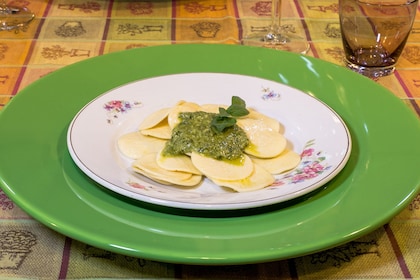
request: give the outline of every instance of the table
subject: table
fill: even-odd
[[[420,194],[400,213],[387,224],[366,236],[329,250],[297,258],[266,263],[231,266],[198,266],[163,263],[120,255],[84,244],[61,235],[40,224],[21,210],[0,189],[0,279],[77,279],[86,278],[151,279],[176,278],[199,279],[357,279],[381,278],[392,279],[420,278]],[[26,6],[35,12],[37,17],[24,31],[0,31],[0,109],[6,105],[21,89],[47,74],[64,66],[92,57],[125,49],[177,43],[211,43],[240,44],[240,39],[250,30],[265,26],[269,21],[270,1],[244,0],[208,0],[204,1],[182,0],[129,1],[121,0],[88,1],[76,0],[13,0],[8,3],[18,6]],[[311,41],[311,48],[308,55],[342,65],[342,50],[338,20],[338,3],[332,0],[295,0],[282,3],[283,24],[289,24]],[[394,75],[376,80],[390,90],[420,117],[420,14],[418,13],[413,29]],[[26,242],[27,250],[9,251],[1,246],[1,241],[11,236],[18,237]]]

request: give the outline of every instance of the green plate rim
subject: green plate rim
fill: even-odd
[[[0,183],[3,190],[17,205],[45,225],[63,234],[91,245],[118,253],[166,262],[190,264],[239,264],[261,262],[300,256],[326,249],[353,240],[383,225],[408,205],[420,189],[420,175],[417,169],[420,163],[420,123],[417,116],[400,100],[385,88],[368,79],[339,66],[311,57],[261,48],[231,45],[206,45],[194,44],[149,47],[113,53],[89,59],[67,66],[40,79],[23,89],[0,113],[0,131],[8,136],[0,137],[0,154],[7,159],[0,162]],[[208,72],[241,74],[259,77],[290,85],[318,98],[337,111],[349,127],[354,145],[348,164],[338,176],[319,190],[301,199],[248,211],[193,211],[189,212],[139,203],[108,192],[94,183],[81,173],[70,159],[65,142],[67,126],[78,110],[99,94],[126,83],[154,76],[190,72]],[[394,149],[389,149],[394,143],[405,143]],[[393,119],[390,109],[398,118]]]

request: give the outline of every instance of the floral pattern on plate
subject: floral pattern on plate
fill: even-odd
[[[119,115],[127,112],[134,108],[139,107],[143,104],[142,103],[137,101],[132,102],[124,100],[113,100],[106,102],[103,106],[107,114],[107,123],[112,124],[114,119],[118,119]]]
[[[301,162],[298,167],[279,178],[268,188],[273,189],[271,188],[282,186],[286,184],[293,184],[300,183],[305,181],[316,177],[320,175],[331,168],[327,161],[328,156],[322,151],[318,151],[313,147],[315,144],[315,140],[309,140],[306,144],[301,154]]]
[[[280,100],[281,97],[280,93],[277,92],[269,87],[263,87],[262,90],[262,99],[268,101],[268,100],[275,101]]]

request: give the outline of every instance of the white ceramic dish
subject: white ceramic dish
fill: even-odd
[[[320,187],[333,178],[345,165],[351,153],[351,137],[345,124],[338,114],[325,104],[310,95],[285,85],[260,78],[232,74],[200,73],[188,73],[156,77],[127,84],[107,92],[88,103],[74,118],[68,130],[67,140],[68,148],[72,158],[80,169],[95,181],[107,188],[122,195],[149,203],[178,208],[211,210],[240,209],[264,206],[289,200],[306,194]],[[217,104],[230,104],[231,95],[236,95],[245,100],[248,106],[276,119],[284,126],[285,136],[291,143],[294,150],[302,155],[302,163],[295,169],[277,176],[273,185],[261,190],[245,193],[236,193],[217,186],[206,179],[199,187],[189,188],[161,185],[147,178],[132,172],[130,167],[132,160],[123,157],[117,149],[117,139],[123,134],[135,131],[144,117],[161,108],[172,106],[179,100],[191,101],[200,104],[212,103]]]

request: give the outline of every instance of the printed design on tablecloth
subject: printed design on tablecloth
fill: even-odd
[[[58,36],[67,38],[68,37],[77,37],[82,35],[86,33],[86,31],[83,26],[81,21],[66,21],[55,30],[55,34]]]
[[[341,62],[343,58],[344,54],[344,52],[342,48],[338,47],[334,47],[332,48],[327,48],[325,49],[326,53],[334,59]]]
[[[292,24],[285,24],[280,26],[280,30],[285,33],[296,33],[296,29],[294,25]],[[253,33],[257,32],[258,33],[262,32],[266,32],[270,29],[269,28],[268,26],[252,26],[251,24],[250,29],[250,31]],[[277,49],[281,49],[282,45],[277,45],[273,44],[272,48]],[[268,45],[264,45],[264,47],[270,48],[271,46],[269,43]],[[283,49],[289,50],[289,49],[283,46]]]
[[[259,16],[271,16],[271,13],[272,1],[259,1],[255,3],[255,5],[250,8],[253,12]]]
[[[331,249],[310,255],[311,260],[311,264],[325,264],[330,263],[335,267],[340,268],[343,263],[349,263],[355,258],[359,256],[366,255],[375,255],[380,257],[379,246],[375,240],[365,242],[357,241],[353,241],[341,246],[336,247]]]
[[[380,7],[379,7],[372,9],[375,10],[377,12],[387,16],[394,16],[399,14],[397,13],[399,13],[397,8],[392,8],[392,9],[390,8],[384,9]]]
[[[88,260],[92,258],[106,259],[112,261],[116,261],[118,257],[119,258],[124,258],[125,261],[130,262],[136,262],[140,268],[146,266],[147,262],[145,259],[138,258],[121,255],[105,250],[94,247],[89,245],[85,245],[83,252],[83,260],[87,261]]]
[[[200,22],[190,26],[196,33],[198,37],[203,38],[215,38],[218,32],[221,29],[221,25],[219,23],[213,22]]]
[[[142,106],[142,102],[136,101],[132,102],[124,100],[113,100],[106,102],[103,106],[106,112],[107,117],[106,121],[110,124],[112,124],[115,119],[119,118],[120,115],[126,113],[132,109],[134,108],[138,108]]]
[[[153,2],[151,1],[143,2],[139,1],[141,2],[130,2],[127,6],[133,15],[148,15],[153,13]]]
[[[385,30],[398,30],[402,28],[403,27],[408,24],[406,21],[395,22],[393,21],[384,21],[380,23]]]
[[[27,7],[30,3],[30,1],[22,0],[14,0],[7,2],[8,5],[18,7],[22,7],[20,8]]]
[[[420,210],[420,194],[419,193],[409,205],[408,208],[410,211]]]
[[[117,34],[129,34],[130,36],[134,36],[150,32],[163,32],[165,26],[161,25],[142,25],[127,23],[123,24],[119,24],[117,28]]]
[[[417,46],[407,45],[404,50],[402,54],[402,56],[412,63],[415,64],[420,64],[420,46]]]
[[[8,45],[4,43],[0,43],[0,60],[3,60],[5,58],[5,54],[8,50],[9,49]]]
[[[307,7],[309,10],[322,12],[325,13],[327,12],[338,13],[338,4],[334,3],[335,4],[327,5],[308,5]]]
[[[80,57],[84,56],[86,57],[90,57],[90,50],[76,49],[67,50],[59,45],[54,45],[50,47],[44,47],[41,53],[42,56],[47,59],[56,60],[63,57],[67,56],[72,57]]]
[[[412,80],[415,87],[420,87],[420,79],[414,79]]]
[[[31,248],[37,243],[37,239],[35,235],[29,231],[21,230],[12,230],[0,232],[0,269],[17,269],[21,266],[25,259],[31,251]]]
[[[332,38],[341,38],[341,35],[340,24],[336,22],[332,22],[334,23],[327,23],[327,24],[324,30],[324,33],[327,37]]]
[[[294,170],[275,180],[275,182],[269,187],[266,189],[275,189],[276,187],[283,186],[287,184],[294,184],[303,182],[307,180],[312,179],[320,175],[331,168],[328,162],[328,156],[322,151],[318,151],[311,146],[315,146],[315,140],[309,140],[306,144],[301,154],[301,163]]]
[[[9,80],[10,76],[8,75],[0,75],[0,84],[4,84]]]
[[[138,43],[134,43],[132,44],[128,44],[125,48],[125,49],[129,49],[138,48],[146,47],[148,45]]]
[[[76,10],[76,9],[85,13],[91,13],[94,11],[99,11],[101,8],[100,4],[98,2],[92,1],[87,1],[89,2],[78,3],[58,4],[58,9],[70,11],[72,11]]]
[[[200,3],[200,2],[195,1],[193,2],[188,2],[188,3],[184,5],[184,9],[188,12],[192,14],[199,14],[206,11],[212,11],[210,12],[217,11],[227,10],[227,6],[226,4],[218,5],[213,5],[215,4],[208,5]]]
[[[3,210],[12,210],[14,208],[14,204],[4,192],[0,188],[0,209]]]
[[[259,16],[271,16],[271,12],[272,2],[270,1],[259,1],[255,3],[256,4],[249,9]],[[296,29],[294,25],[290,24],[285,24],[280,26],[281,30],[286,33],[296,33]],[[267,26],[250,26],[250,31],[253,33],[258,32],[256,33],[263,32],[267,32],[269,27]]]

